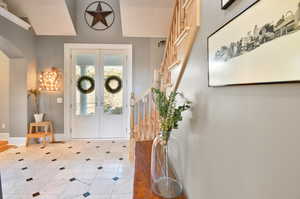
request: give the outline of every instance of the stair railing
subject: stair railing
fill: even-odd
[[[173,11],[173,14],[168,38],[166,44],[165,51],[162,62],[158,70],[155,71],[153,87],[168,91],[173,90],[177,90],[187,65],[198,31],[200,24],[200,0],[176,0]],[[137,98],[133,93],[131,96],[131,112],[130,116],[131,132],[131,142],[129,159],[133,160],[134,146],[136,141],[153,140],[159,132],[159,116],[154,103],[150,87],[142,96]],[[173,71],[176,67],[180,72],[174,77],[172,77]]]

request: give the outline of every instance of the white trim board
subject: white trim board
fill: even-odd
[[[133,66],[132,55],[132,50],[133,48],[131,44],[87,44],[71,43],[67,43],[65,44],[64,45],[64,131],[65,139],[67,140],[71,140],[71,131],[70,133],[71,125],[71,100],[72,102],[71,95],[71,84],[70,80],[72,75],[70,69],[72,58],[71,59],[72,54],[72,50],[85,50],[90,49],[96,50],[94,49],[113,50],[126,50],[127,52],[128,57],[127,61],[128,67],[128,102],[130,102],[130,95],[132,91],[133,78],[132,75]],[[129,136],[130,122],[130,118],[128,115],[127,128],[126,126],[127,133]]]
[[[21,146],[25,146],[26,142],[26,137],[10,137],[9,136],[8,141],[10,145]],[[63,134],[54,134],[55,136],[55,141],[66,141],[65,139],[65,135]],[[48,138],[49,140],[49,137]]]
[[[28,30],[30,29],[31,25],[26,22],[20,18],[8,11],[1,7],[0,8],[0,16],[2,16],[8,20],[25,29]]]
[[[65,134],[54,134],[55,138],[55,141],[66,141]]]
[[[8,141],[10,145],[21,146],[25,146],[26,140],[26,138],[24,137],[9,137]]]
[[[79,140],[94,141],[118,141],[116,142],[121,141],[128,141],[129,143],[130,139],[131,138],[127,138],[127,137],[125,138],[72,138],[72,140]]]
[[[0,140],[4,141],[2,140],[7,141],[9,138],[9,133],[7,132],[8,133],[0,132]]]

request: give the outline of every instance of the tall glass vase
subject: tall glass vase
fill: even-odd
[[[182,185],[178,179],[176,178],[176,174],[174,168],[170,165],[169,158],[169,143],[165,140],[166,136],[162,133],[157,136],[154,140],[152,148],[151,167],[151,181],[152,191],[159,196],[170,199],[171,198],[175,198],[182,194],[182,189],[183,191]]]

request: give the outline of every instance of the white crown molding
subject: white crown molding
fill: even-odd
[[[20,18],[15,15],[11,13],[5,9],[1,7],[0,8],[0,16],[2,16],[8,20],[25,29],[28,30],[30,29],[31,25],[26,22]]]

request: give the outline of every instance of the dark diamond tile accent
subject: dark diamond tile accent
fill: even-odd
[[[74,177],[68,180],[71,182],[72,182],[76,180],[76,178]]]
[[[35,197],[39,196],[41,194],[38,192],[34,193],[33,192],[32,196]]]
[[[96,169],[101,170],[104,168],[101,166],[100,166]]]
[[[82,152],[76,152],[76,154],[80,154]]]
[[[67,147],[70,149],[73,147],[71,146]]]
[[[46,152],[48,153],[44,153],[47,155],[52,154],[50,152]]]
[[[88,144],[92,142],[88,141],[87,141]]]
[[[65,167],[61,167],[61,168],[58,169],[60,170],[65,170]]]
[[[51,160],[52,162],[57,161],[57,159],[53,159]]]
[[[20,159],[17,161],[23,161],[25,159]]]
[[[27,167],[23,167],[22,170],[27,170],[29,168]]]
[[[86,161],[90,161],[92,159],[88,158],[87,157]]]
[[[32,179],[34,178],[29,178],[25,180],[28,182],[34,180]]]
[[[96,148],[100,148],[100,146],[96,146]]]
[[[120,161],[125,160],[123,158],[119,158]]]
[[[126,148],[128,146],[124,145],[123,148]]]
[[[20,153],[20,152],[16,152],[17,155],[22,153]]]
[[[83,195],[85,198],[91,195],[89,192],[84,193]]]
[[[40,149],[44,149],[46,147],[42,146],[44,147],[40,147]]]
[[[110,154],[110,151],[107,151],[106,154]]]
[[[112,178],[112,180],[117,181],[119,180],[119,177],[116,177]]]
[[[115,141],[112,141],[112,143],[115,143]]]

